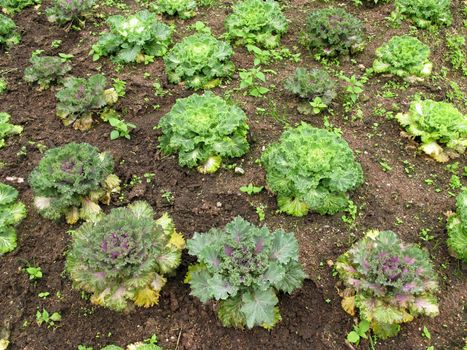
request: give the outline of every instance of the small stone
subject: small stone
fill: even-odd
[[[234,171],[236,174],[243,175],[245,174],[245,172],[243,168],[237,166],[237,167],[234,168]]]
[[[220,208],[222,207],[222,203],[221,202],[217,202],[216,205],[219,209]]]

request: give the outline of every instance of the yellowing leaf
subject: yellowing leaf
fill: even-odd
[[[410,322],[415,318],[412,315],[405,310],[403,310],[403,315],[402,322],[405,323]]]
[[[139,306],[147,308],[158,304],[159,298],[159,293],[153,290],[152,288],[148,287],[144,287],[144,288],[137,290],[135,294],[134,301],[137,306]]]
[[[7,339],[1,339],[0,342],[0,350],[5,350],[7,349],[9,344],[9,340]]]
[[[179,250],[181,250],[185,248],[185,241],[183,235],[175,231],[172,234],[168,243],[168,245],[170,245],[178,249]]]
[[[350,296],[342,299],[341,304],[342,307],[344,311],[345,311],[352,316],[355,316],[356,312],[355,311],[355,296]]]

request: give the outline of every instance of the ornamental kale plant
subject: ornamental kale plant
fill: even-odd
[[[33,6],[41,3],[41,0],[0,0],[0,8],[2,8],[2,11],[8,15],[11,15],[17,13],[30,6]]]
[[[8,113],[4,112],[0,112],[0,149],[4,147],[6,142],[5,141],[6,138],[12,135],[18,135],[22,133],[23,129],[23,127],[19,125],[15,125],[10,123],[10,119],[11,117]]]
[[[103,107],[112,105],[118,101],[118,95],[114,88],[105,89],[107,85],[107,80],[102,74],[97,74],[87,78],[68,77],[64,82],[63,88],[56,93],[56,97],[58,101],[56,107],[56,114],[63,122],[66,127],[73,124],[74,128],[82,131],[90,129],[93,121],[92,116],[97,112],[103,112]]]
[[[112,16],[107,19],[110,31],[101,34],[99,41],[93,46],[91,52],[94,62],[104,56],[110,56],[113,61],[120,64],[131,63],[149,63],[156,57],[160,57],[165,55],[171,42],[172,31],[170,27],[161,22],[156,19],[156,15],[146,10],[143,10],[127,17],[119,15]]]
[[[400,113],[396,115],[396,118],[405,129],[410,136],[420,138],[422,144],[419,148],[438,162],[446,162],[450,159],[464,154],[467,144],[467,116],[455,108],[455,106],[449,103],[428,100],[416,100],[411,103],[408,113]],[[444,144],[447,149],[443,149],[440,144]]]
[[[278,142],[269,146],[261,157],[261,162],[266,172],[266,179],[270,190],[277,195],[277,200],[280,211],[295,216],[305,216],[311,210],[323,214],[334,214],[345,209],[348,205],[348,199],[347,192],[355,189],[363,183],[363,173],[360,164],[355,160],[354,155],[346,141],[336,134],[326,130],[315,128],[303,122],[300,126],[286,130]]]
[[[278,230],[271,233],[267,227],[257,227],[240,217],[237,217],[222,229],[213,228],[209,232],[201,234],[197,232],[187,243],[189,254],[197,257],[198,263],[190,266],[185,281],[190,284],[191,290],[190,294],[200,299],[203,303],[213,299],[219,301],[217,315],[224,326],[232,326],[238,328],[260,326],[270,330],[281,318],[277,305],[278,301],[277,292],[282,291],[290,293],[301,286],[303,281],[306,276],[299,262],[299,254],[298,243],[293,234]]]
[[[464,189],[457,197],[457,210],[455,214],[451,215],[448,219],[447,227],[448,237],[447,244],[450,251],[453,256],[457,258],[462,260],[467,263],[467,189]]]
[[[373,68],[376,73],[388,73],[405,79],[411,81],[423,80],[423,78],[430,75],[434,65],[429,61],[430,52],[430,48],[416,38],[408,35],[402,36],[395,36],[382,46],[376,49],[376,58],[373,64]]]
[[[81,21],[83,17],[92,10],[95,4],[96,0],[54,0],[53,5],[46,10],[46,14],[49,22],[56,23],[62,25],[72,22],[77,22]]]
[[[166,281],[165,275],[174,272],[180,262],[181,252],[184,247],[185,242],[182,235],[176,232],[172,219],[166,213],[159,220],[154,220],[154,212],[150,205],[142,200],[132,204],[125,208],[116,208],[95,223],[85,223],[72,234],[72,245],[67,255],[66,268],[73,282],[74,288],[80,289],[92,294],[90,302],[118,311],[124,311],[130,308],[129,301],[133,301],[135,305],[147,308],[156,305],[159,299],[159,294]]]
[[[195,16],[197,9],[197,4],[195,0],[157,0],[153,6],[158,13],[164,13],[172,16],[176,15],[182,19],[187,19]]]
[[[178,153],[179,165],[191,167],[198,166],[197,170],[202,173],[213,173],[218,170],[224,158],[240,157],[248,151],[249,147],[247,136],[249,128],[246,122],[248,117],[239,107],[229,104],[208,90],[204,95],[195,94],[183,99],[178,99],[169,113],[162,117],[157,128],[161,128],[163,134],[159,139],[161,150],[166,154]]]
[[[98,203],[110,204],[110,194],[120,190],[120,179],[113,174],[114,164],[111,155],[104,153],[100,153],[98,149],[86,143],[70,143],[63,146],[47,150],[44,156],[30,175],[28,181],[34,193],[34,205],[42,216],[56,221],[64,215],[68,224],[74,224],[80,219],[87,220],[96,220],[101,213],[101,208]]]
[[[314,69],[308,70],[302,67],[298,67],[295,71],[294,75],[287,78],[284,84],[284,88],[291,93],[297,95],[301,98],[306,99],[311,101],[317,97],[321,98],[322,102],[328,106],[336,96],[336,83],[326,71],[322,69]]]
[[[364,33],[362,21],[348,13],[343,8],[325,8],[313,12],[308,16],[305,36],[304,41],[308,48],[319,56],[329,57],[351,54],[364,50]]]
[[[60,57],[46,56],[41,57],[39,56],[32,56],[30,60],[31,66],[27,67],[24,72],[24,80],[29,83],[33,83],[38,82],[40,90],[48,89],[52,82],[61,82],[64,76],[71,70],[71,66],[67,63],[63,62]]]
[[[215,87],[221,83],[221,79],[231,76],[235,68],[230,58],[233,54],[233,50],[229,44],[223,41],[217,39],[208,33],[197,33],[185,38],[174,46],[164,58],[168,80],[172,83],[177,84],[182,82],[188,87],[195,89],[203,89]]]
[[[432,25],[444,25],[449,26],[452,22],[452,15],[450,10],[451,0],[396,0],[395,4],[396,8],[395,13],[396,17],[408,18],[412,20],[417,27],[422,28],[426,28]]]
[[[242,0],[233,5],[233,13],[227,17],[225,23],[226,35],[229,40],[233,40],[238,44],[244,45],[251,44],[270,49],[278,47],[280,43],[280,38],[287,31],[288,25],[286,18],[282,12],[279,3],[273,0]]]
[[[0,14],[0,45],[5,45],[3,46],[10,47],[19,44],[21,39],[20,34],[16,30],[16,25],[14,21],[8,17]]]
[[[407,244],[401,241],[393,231],[370,231],[365,237],[351,247],[351,249],[337,259],[336,268],[346,288],[340,295],[343,296],[342,305],[345,311],[354,316],[357,308],[361,319],[369,321],[371,328],[378,337],[384,339],[395,335],[399,332],[401,323],[409,322],[419,315],[424,315],[433,317],[439,314],[438,305],[435,293],[438,289],[437,278],[428,253],[414,244]]]
[[[18,191],[13,187],[3,183],[0,183],[0,256],[13,250],[17,247],[16,238],[16,231],[14,227],[18,225],[26,216],[27,213],[25,205],[21,202],[17,201]]]

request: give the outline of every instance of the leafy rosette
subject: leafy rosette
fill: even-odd
[[[438,162],[447,162],[450,158],[454,158],[464,154],[467,144],[467,116],[458,110],[451,103],[439,102],[427,99],[428,100],[416,100],[411,103],[408,113],[400,113],[396,115],[396,118],[405,129],[410,136],[420,138],[422,144],[419,148]],[[447,149],[443,149],[440,144],[444,144]]]
[[[40,3],[42,1],[40,0],[0,0],[0,7],[4,13],[8,15],[12,15],[22,11],[24,9],[28,7],[33,6]]]
[[[95,4],[97,0],[54,0],[51,7],[46,10],[46,14],[49,22],[56,23],[62,25],[66,24],[70,22],[79,22],[85,15],[91,11]]]
[[[426,28],[432,25],[442,25],[449,26],[452,22],[452,16],[450,8],[451,4],[451,0],[396,0],[395,4],[396,8],[396,14],[402,17],[411,19],[418,28]]]
[[[82,78],[70,77],[65,80],[62,88],[56,94],[57,103],[56,108],[56,114],[63,122],[66,127],[73,124],[73,128],[83,131],[90,129],[93,122],[93,114],[104,112],[104,107],[112,105],[116,103],[118,99],[118,95],[113,87],[106,89],[107,83],[107,79],[101,74],[95,74],[88,78]]]
[[[349,314],[355,315],[357,308],[361,318],[370,322],[370,326],[377,336],[384,339],[395,335],[399,332],[401,323],[409,322],[419,315],[424,315],[433,317],[438,315],[439,311],[435,293],[438,289],[437,277],[427,252],[415,245],[402,242],[393,231],[370,231],[364,238],[352,246],[351,249],[337,259],[336,268],[347,289],[340,294],[344,297],[341,305]]]
[[[66,269],[72,279],[74,287],[92,293],[91,302],[118,311],[130,310],[130,300],[136,305],[147,308],[156,305],[159,299],[159,294],[166,281],[165,275],[174,272],[180,262],[181,252],[185,244],[183,236],[176,232],[171,218],[166,213],[159,220],[154,220],[154,212],[150,205],[142,200],[132,204],[125,208],[112,209],[108,215],[102,216],[100,220],[94,223],[85,223],[73,233],[72,244],[67,256]]]
[[[92,46],[91,52],[94,62],[104,56],[110,56],[115,63],[125,64],[134,62],[139,63],[149,63],[156,57],[160,57],[165,55],[171,42],[172,31],[170,27],[163,23],[157,20],[156,15],[146,10],[143,10],[127,17],[120,15],[111,16],[106,20],[109,27],[109,32],[102,33],[98,42]]]
[[[198,298],[204,303],[213,299],[219,301],[217,312],[219,318],[224,326],[231,326],[239,328],[261,326],[270,330],[281,318],[277,305],[278,301],[277,292],[282,291],[290,293],[301,286],[303,281],[306,276],[299,262],[299,254],[298,243],[293,234],[278,230],[271,233],[267,227],[257,227],[240,217],[237,217],[222,229],[213,228],[209,232],[201,234],[197,232],[187,243],[189,254],[197,257],[198,263],[189,267],[186,282],[190,284],[192,295]]]
[[[395,75],[410,81],[422,80],[431,74],[433,64],[429,61],[430,51],[429,47],[416,38],[408,35],[395,36],[382,46],[376,49],[376,58],[373,64],[373,68],[376,73],[387,73]]]
[[[215,87],[220,84],[222,79],[231,76],[235,69],[233,62],[230,59],[233,54],[231,46],[226,42],[217,39],[209,33],[196,33],[185,38],[174,46],[164,58],[164,60],[169,81],[175,84],[182,82],[188,87],[195,89],[203,89]]]
[[[11,124],[10,121],[11,116],[8,113],[4,112],[0,112],[0,149],[4,147],[6,142],[5,141],[6,138],[13,135],[18,135],[22,133],[23,129],[23,127],[19,125]]]
[[[60,82],[67,73],[72,70],[69,64],[63,62],[60,57],[46,56],[32,56],[30,60],[31,66],[27,67],[24,72],[24,80],[29,83],[38,83],[40,90],[43,90],[49,88],[52,82]]]
[[[329,74],[329,73],[322,69],[314,69],[308,70],[302,67],[298,67],[295,71],[294,75],[288,77],[284,84],[284,88],[291,93],[305,99],[312,101],[314,98],[319,97],[325,105],[329,105],[336,96],[337,95],[336,88],[336,84]]]
[[[19,44],[21,40],[20,34],[16,31],[18,30],[14,21],[8,17],[0,13],[0,45],[4,45],[8,47]]]
[[[120,179],[113,173],[114,165],[112,157],[107,153],[100,153],[98,149],[86,143],[70,143],[63,146],[47,150],[44,156],[30,175],[28,181],[35,195],[34,203],[40,214],[48,219],[57,220],[65,214],[67,223],[74,224],[80,219],[87,220],[96,220],[101,213],[101,208],[98,203],[109,204],[111,194],[120,190]]]
[[[354,154],[345,140],[336,134],[326,130],[315,128],[303,122],[300,126],[285,131],[278,142],[269,146],[261,157],[261,161],[266,171],[266,179],[270,190],[277,195],[277,200],[280,211],[295,216],[306,216],[310,210],[323,214],[334,214],[345,209],[348,205],[348,199],[347,192],[355,189],[363,183],[363,174],[361,166],[355,159]]]
[[[227,17],[225,23],[226,35],[229,40],[233,40],[242,45],[251,44],[263,47],[267,49],[272,49],[279,46],[281,36],[287,31],[288,27],[287,19],[284,15],[278,2],[271,0],[243,0],[236,3],[233,7],[233,13]]]
[[[447,226],[448,237],[447,244],[450,251],[453,256],[457,258],[462,260],[467,263],[467,189],[464,188],[462,192],[457,196],[457,210],[455,214],[449,216]]]
[[[197,166],[198,171],[202,173],[213,173],[218,170],[224,158],[240,157],[248,151],[249,147],[247,136],[249,128],[246,122],[247,117],[243,110],[237,106],[229,104],[220,97],[209,91],[202,95],[194,94],[186,98],[177,100],[171,111],[162,118],[156,128],[161,128],[163,134],[159,139],[161,150],[166,154],[178,153],[180,166],[192,167]]]
[[[154,4],[155,9],[160,13],[164,13],[173,16],[177,15],[182,19],[187,19],[195,16],[197,8],[197,4],[195,0],[157,0]]]
[[[308,48],[319,56],[332,57],[342,55],[353,54],[363,50],[365,45],[365,40],[363,26],[361,21],[341,8],[325,8],[313,12],[308,16],[307,21],[305,37],[305,43]]]
[[[25,218],[27,214],[25,205],[21,202],[17,201],[18,191],[13,187],[3,183],[0,183],[0,256],[13,250],[17,247],[16,232],[15,227]]]

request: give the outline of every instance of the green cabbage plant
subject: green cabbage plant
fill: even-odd
[[[442,25],[449,26],[452,22],[452,16],[450,8],[451,4],[451,0],[396,0],[395,3],[396,8],[395,15],[404,18],[408,18],[413,21],[416,26],[420,28],[426,28],[432,25]]]
[[[0,45],[5,45],[3,46],[10,47],[19,44],[21,40],[21,36],[17,31],[16,25],[14,21],[8,17],[0,13]]]
[[[24,72],[24,80],[29,83],[38,83],[40,90],[48,89],[52,82],[61,82],[63,78],[67,73],[71,71],[71,66],[63,61],[60,57],[46,56],[32,56],[30,60],[31,66],[27,67]]]
[[[288,27],[287,19],[284,15],[278,2],[271,0],[242,0],[233,5],[233,13],[228,16],[225,21],[226,35],[228,39],[242,45],[251,44],[270,49],[278,47],[280,43],[280,38],[287,31]]]
[[[112,209],[108,215],[103,216],[95,223],[87,222],[80,226],[73,234],[71,247],[67,254],[66,269],[72,279],[74,287],[92,294],[90,302],[118,311],[130,310],[129,300],[139,307],[150,307],[156,305],[159,299],[159,294],[166,281],[165,275],[174,272],[180,262],[181,252],[185,244],[183,236],[176,232],[172,219],[166,213],[159,220],[154,220],[154,212],[150,205],[142,200],[132,204],[125,208]]]
[[[66,127],[73,124],[74,128],[83,131],[90,129],[92,125],[93,120],[92,116],[96,113],[101,114],[106,111],[104,107],[109,106],[117,102],[118,96],[114,88],[110,88],[106,89],[107,83],[107,79],[101,74],[97,74],[87,78],[82,78],[70,77],[65,80],[62,88],[56,94],[57,101],[56,110],[56,114],[63,122]]]
[[[438,162],[446,162],[450,159],[464,154],[467,144],[467,116],[454,107],[456,106],[449,103],[428,100],[416,100],[411,103],[408,113],[400,113],[396,115],[396,118],[405,129],[410,136],[420,138],[422,144],[419,148]],[[446,150],[442,148],[440,144],[446,145]]]
[[[182,19],[187,19],[192,17],[196,15],[197,8],[197,4],[196,0],[156,0],[153,6],[158,13],[164,13],[172,16],[176,15]]]
[[[60,25],[63,25],[68,23],[79,22],[92,10],[97,0],[54,0],[51,7],[47,8],[46,13],[49,22],[56,23]]]
[[[334,214],[345,209],[348,205],[348,199],[347,192],[355,189],[363,183],[363,174],[361,166],[355,159],[354,154],[345,140],[336,134],[324,129],[315,128],[303,122],[300,126],[286,130],[278,142],[269,146],[261,156],[261,162],[266,172],[266,179],[270,190],[277,195],[277,201],[280,211],[295,216],[306,216],[310,210],[322,214]]]
[[[10,119],[11,117],[8,113],[4,112],[0,112],[0,149],[4,147],[6,142],[5,141],[6,138],[12,135],[18,135],[22,133],[23,129],[23,127],[19,125],[15,125],[10,123]]]
[[[310,70],[300,67],[296,69],[294,74],[290,76],[285,80],[284,87],[287,91],[304,99],[311,101],[318,97],[321,99],[324,104],[329,105],[336,96],[337,94],[336,82],[331,77],[328,72],[322,69],[317,69],[315,68]]]
[[[412,321],[416,316],[423,315],[434,317],[439,314],[438,304],[435,294],[438,289],[437,277],[429,257],[428,252],[413,244],[406,244],[392,231],[375,231],[368,232],[366,236],[355,244],[345,253],[337,259],[336,268],[340,278],[344,283],[346,289],[340,293],[343,298],[342,305],[345,311],[355,317],[357,309],[361,320],[369,320],[371,329],[380,338],[384,339],[396,335],[400,329],[400,324]]]
[[[467,263],[467,189],[464,188],[462,192],[457,196],[457,211],[448,218],[447,228],[448,236],[447,244],[452,255],[457,258],[462,260]]]
[[[0,256],[13,250],[17,247],[16,232],[15,227],[25,218],[27,214],[25,205],[21,202],[17,201],[18,191],[13,187],[3,183],[0,183]]]
[[[178,99],[169,113],[162,117],[157,128],[161,129],[163,134],[159,139],[161,150],[166,154],[178,153],[180,166],[196,167],[200,173],[213,173],[218,170],[224,158],[240,157],[248,151],[249,145],[247,138],[249,128],[247,124],[247,116],[240,107],[229,104],[220,97],[208,91],[202,95],[195,94],[183,99]]]
[[[231,76],[235,69],[233,62],[230,59],[233,54],[231,46],[226,42],[217,39],[209,33],[196,33],[185,38],[173,47],[164,58],[168,80],[172,83],[176,84],[183,82],[187,87],[195,89],[207,88],[211,88],[220,84],[222,79]]]
[[[343,8],[324,8],[313,12],[308,16],[304,39],[304,42],[310,50],[319,56],[330,57],[351,54],[362,51],[365,45],[365,39],[363,27],[363,23],[359,19],[348,13]]]
[[[236,217],[222,229],[214,228],[203,234],[195,233],[192,239],[188,240],[187,245],[189,255],[196,256],[198,263],[190,266],[185,281],[190,284],[191,290],[190,294],[198,298],[204,303],[210,300],[220,301],[216,313],[224,326],[232,326],[238,328],[260,326],[270,329],[281,319],[278,304],[277,292],[282,291],[290,293],[301,286],[303,281],[306,276],[299,262],[299,248],[298,243],[293,234],[278,230],[271,233],[267,227],[257,227],[240,217]]]
[[[125,348],[119,346],[113,345],[108,345],[103,348],[99,349],[102,350],[163,350],[161,347],[156,344],[153,343],[153,339],[154,335],[152,337],[144,342],[138,342],[130,344]]]
[[[428,76],[432,73],[433,64],[429,61],[430,51],[429,47],[416,38],[408,35],[394,36],[384,45],[376,49],[376,58],[373,64],[373,68],[376,73],[388,73],[405,79],[411,81],[423,80],[423,78]]]
[[[139,63],[149,63],[156,57],[160,57],[165,55],[171,42],[172,31],[170,27],[163,23],[157,20],[156,15],[146,10],[143,10],[129,16],[115,15],[108,18],[106,22],[109,26],[109,32],[102,33],[98,42],[93,46],[90,53],[95,61],[104,56],[110,56],[115,63],[125,64],[134,62]]]
[[[36,5],[41,3],[41,0],[0,0],[0,7],[5,14],[10,15],[15,14],[17,13],[28,7]]]
[[[110,204],[110,194],[120,191],[120,179],[113,174],[114,166],[112,157],[107,153],[100,153],[98,149],[86,143],[70,143],[63,146],[47,150],[38,165],[31,173],[28,180],[34,194],[34,204],[41,215],[48,219],[57,220],[65,215],[67,223],[74,224],[80,219],[87,220],[96,220],[102,210],[98,203]]]

